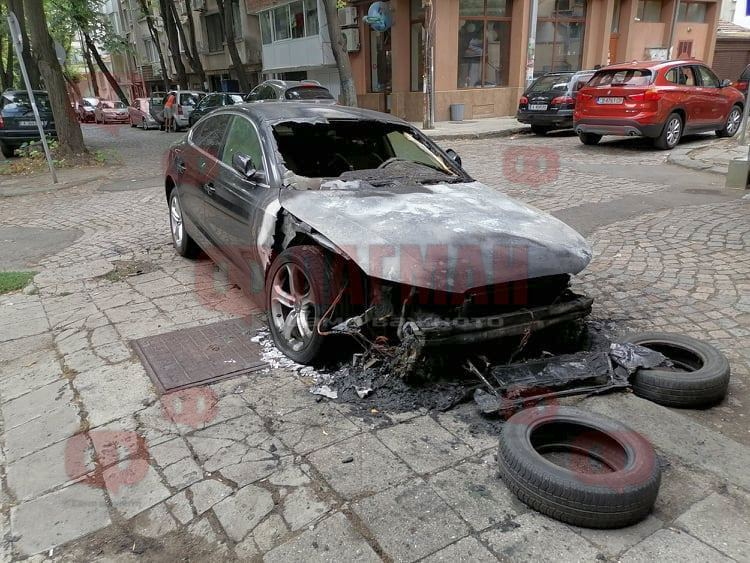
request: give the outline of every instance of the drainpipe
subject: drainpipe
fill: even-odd
[[[668,50],[667,59],[670,60],[672,59],[673,51],[673,45],[680,2],[680,0],[674,0],[674,5],[671,23],[670,30],[668,46]]]
[[[530,6],[528,32],[527,54],[526,73],[526,86],[530,85],[534,78],[535,52],[536,35],[537,27],[538,4],[538,0],[532,0]]]

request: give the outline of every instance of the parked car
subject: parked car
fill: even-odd
[[[81,122],[95,122],[95,111],[100,102],[100,99],[95,97],[83,97],[77,107],[78,117]]]
[[[181,90],[182,91],[171,91],[176,95],[177,99],[174,108],[174,117],[177,130],[190,127],[189,117],[192,112],[201,100],[206,96],[206,92]],[[159,107],[158,114],[156,118],[160,125],[164,125],[163,107],[169,94],[164,94],[160,102]]]
[[[243,94],[239,93],[234,93],[217,92],[207,94],[192,111],[189,118],[190,127],[205,115],[221,107],[229,105],[239,104],[244,103]]]
[[[124,123],[128,122],[130,118],[128,108],[122,101],[106,101],[106,100],[99,103],[95,110],[95,123],[100,123],[104,124],[109,123]]]
[[[663,149],[670,149],[677,145],[683,134],[713,131],[720,137],[732,137],[740,127],[744,104],[744,96],[726,80],[720,80],[708,66],[696,60],[678,60],[674,61],[648,61],[609,66],[597,71],[586,86],[579,91],[574,115],[575,129],[584,144],[597,144],[604,135],[639,136],[653,139],[654,146]]]
[[[569,292],[569,278],[587,266],[592,252],[581,235],[557,219],[476,182],[461,167],[455,151],[445,151],[404,120],[385,114],[343,106],[288,102],[243,104],[220,108],[199,121],[168,153],[165,183],[173,245],[180,255],[189,256],[202,247],[218,264],[223,264],[254,299],[267,309],[271,334],[278,348],[298,363],[312,363],[319,357],[330,334],[357,325],[370,339],[385,334],[393,344],[409,334],[419,346],[452,346],[514,336],[588,314],[593,300]]]
[[[15,150],[25,143],[40,140],[40,135],[28,94],[25,90],[6,90],[0,98],[0,152],[7,158],[14,156]],[[46,91],[35,90],[34,95],[37,107],[43,126],[45,136],[56,138],[57,134],[48,94]]]
[[[739,77],[736,81],[732,82],[732,86],[734,87],[747,96],[748,86],[750,82],[750,66],[748,64],[742,72]]]
[[[593,75],[595,71],[590,70],[575,72],[559,72],[545,74],[534,81],[525,91],[519,101],[517,120],[522,123],[530,124],[534,134],[543,135],[554,129],[568,129],[573,128],[573,115],[578,91]]]
[[[150,112],[149,98],[136,98],[128,108],[130,123],[132,127],[140,127],[144,130],[147,130],[153,127],[159,128],[159,124],[153,117]]]
[[[246,101],[251,102],[286,101],[302,101],[322,103],[335,104],[336,100],[329,90],[316,81],[311,80],[299,81],[267,80],[256,87],[246,96]]]

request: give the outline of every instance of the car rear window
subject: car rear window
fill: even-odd
[[[285,98],[288,100],[295,100],[334,99],[331,93],[326,88],[319,86],[301,86],[290,88],[285,92]]]
[[[591,86],[644,86],[650,84],[652,80],[652,74],[650,70],[646,69],[607,69],[596,72],[588,85]]]
[[[28,94],[24,93],[17,93],[3,96],[2,103],[3,109],[12,110],[27,110],[31,111],[31,106]],[[38,109],[44,111],[49,111],[51,108],[48,95],[45,93],[35,93],[35,99]]]
[[[527,93],[540,93],[554,91],[559,91],[563,92],[567,90],[571,76],[567,75],[546,75],[548,76],[543,76],[536,80],[529,89]]]
[[[124,103],[122,102],[115,102],[114,101],[113,106],[115,109],[125,109],[126,107]]]
[[[194,106],[198,104],[198,102],[205,96],[198,96],[194,94],[182,93],[180,95],[179,104],[181,105]]]

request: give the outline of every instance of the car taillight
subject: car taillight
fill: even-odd
[[[2,116],[0,116],[0,128],[4,128],[4,120]]]
[[[553,106],[570,105],[574,105],[575,101],[572,97],[568,96],[559,96],[552,99],[551,104]]]
[[[655,89],[648,89],[646,91],[628,96],[632,101],[640,102],[645,101],[647,102],[652,101],[657,101],[661,98],[661,94]]]
[[[522,96],[519,100],[519,106],[524,105],[528,105],[528,99],[526,96]]]
[[[581,101],[587,101],[591,99],[592,99],[593,96],[592,95],[587,93],[579,92],[578,95],[578,100]]]

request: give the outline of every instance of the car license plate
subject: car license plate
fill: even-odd
[[[35,127],[36,125],[36,121],[30,121],[26,120],[24,121],[20,121],[19,124],[22,127]],[[43,124],[44,126],[44,121]]]
[[[608,105],[623,104],[623,97],[597,97],[597,103],[601,105]]]
[[[531,104],[528,106],[530,111],[546,111],[549,107],[545,104]]]

